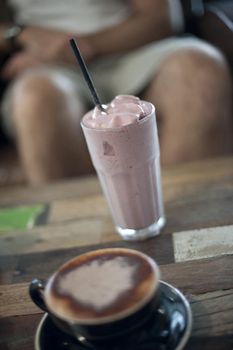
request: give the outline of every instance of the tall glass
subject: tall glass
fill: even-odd
[[[126,240],[138,240],[148,238],[159,234],[165,223],[160,170],[160,152],[154,106],[148,102],[143,102],[149,105],[150,113],[137,122],[127,125],[115,128],[94,128],[85,126],[85,116],[83,117],[81,125],[84,133],[93,164],[96,170],[104,193],[111,211],[117,232]],[[94,112],[90,110],[87,115]]]

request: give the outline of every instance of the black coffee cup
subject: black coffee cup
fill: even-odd
[[[63,331],[79,339],[84,338],[93,342],[99,342],[112,340],[136,331],[149,317],[158,301],[160,272],[156,262],[149,257],[135,250],[120,248],[110,248],[93,251],[79,256],[69,261],[62,266],[49,278],[47,282],[36,279],[32,281],[29,290],[31,298],[40,308],[48,313],[56,325]]]

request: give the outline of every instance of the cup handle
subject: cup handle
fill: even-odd
[[[48,312],[48,310],[44,301],[44,291],[46,282],[43,280],[38,279],[34,279],[31,283],[29,289],[29,293],[32,300],[37,306],[43,310],[43,311]]]

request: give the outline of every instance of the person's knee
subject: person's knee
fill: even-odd
[[[232,91],[230,74],[226,63],[223,56],[218,50],[213,48],[213,52],[209,52],[202,50],[193,50],[189,49],[177,52],[168,58],[163,64],[155,80],[154,93],[156,97],[155,102],[162,121],[162,133],[170,136],[170,132],[177,139],[176,132],[179,138],[185,139],[187,135],[191,135],[196,139],[194,148],[203,147],[203,153],[211,148],[222,149],[227,150],[232,149],[232,131],[233,127],[232,110]],[[216,146],[213,146],[213,139],[215,140]],[[192,130],[192,133],[187,133],[187,130]]]
[[[231,78],[227,63],[222,53],[216,48],[206,43],[200,42],[200,45],[185,48],[173,54],[166,60],[161,68],[165,72],[166,75],[170,74],[170,83],[186,83],[188,88],[202,87],[201,92],[205,87],[207,88],[211,87],[217,89],[223,85],[230,88],[231,82],[230,84]],[[175,76],[178,81],[171,82],[173,76]],[[200,91],[198,88],[196,92]]]
[[[168,94],[174,103],[182,103],[184,106],[188,104],[192,107],[195,103],[195,109],[201,111],[204,109],[212,111],[216,108],[216,113],[206,113],[206,121],[204,118],[203,123],[210,123],[212,118],[212,122],[218,122],[218,113],[220,106],[229,112],[231,104],[232,96],[231,76],[226,62],[221,52],[208,44],[199,46],[201,47],[183,49],[175,53],[165,60],[158,75],[157,86],[160,96]],[[164,99],[164,104],[167,103],[168,97]],[[199,116],[203,116],[202,112]],[[198,120],[198,115],[195,116]]]
[[[38,118],[38,111],[42,112],[40,119],[43,120],[43,111],[53,111],[58,110],[59,114],[63,112],[65,114],[72,114],[74,109],[74,104],[76,109],[76,113],[83,113],[84,108],[82,102],[77,93],[77,87],[75,87],[73,82],[69,80],[69,78],[60,72],[57,72],[53,70],[45,69],[41,68],[34,71],[30,71],[21,76],[14,84],[12,91],[11,101],[13,118],[17,119],[17,115],[21,118],[29,118],[33,120],[33,118]],[[50,119],[57,117],[54,113],[45,113],[47,119],[49,114]],[[14,113],[14,111],[19,109],[28,113]]]
[[[59,90],[56,84],[54,83],[53,76],[46,75],[44,71],[36,71],[35,73],[31,72],[21,76],[15,83],[13,90],[13,96],[16,101],[20,101],[22,103],[29,100],[37,101],[37,102],[45,104],[48,99],[56,100],[60,98],[63,94]]]

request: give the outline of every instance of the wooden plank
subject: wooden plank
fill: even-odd
[[[74,245],[78,245],[95,244],[99,242],[106,242],[121,239],[115,232],[111,218],[104,199],[101,195],[91,194],[85,196],[85,193],[89,192],[89,188],[95,188],[96,178],[81,179],[80,182],[71,182],[70,188],[75,187],[77,192],[73,191],[72,193],[82,193],[83,197],[77,197],[66,200],[56,200],[50,204],[49,226],[41,228],[36,228],[31,231],[17,231],[0,237],[0,252],[4,254],[19,254],[29,252],[36,252],[54,249],[68,248]],[[233,217],[232,213],[233,203],[233,176],[226,182],[217,184],[210,181],[209,185],[203,184],[197,188],[195,184],[190,186],[189,182],[193,177],[192,169],[193,165],[187,165],[191,175],[187,172],[188,186],[182,185],[179,176],[184,180],[181,170],[186,168],[181,166],[177,174],[177,169],[173,170],[174,174],[174,181],[169,186],[165,186],[165,207],[167,219],[167,223],[163,233],[171,233],[175,231],[186,230],[203,227],[216,226],[227,224],[233,224]],[[66,189],[70,187],[65,183],[60,188],[58,184],[51,185],[51,189],[47,187],[49,193],[55,195],[55,189],[58,189],[58,195],[70,196]],[[208,171],[203,171],[204,174],[208,173],[213,170],[213,165],[207,167]],[[227,174],[230,172],[229,164],[226,162]],[[199,172],[195,175],[199,182]],[[176,181],[179,186],[173,186]],[[221,170],[218,176],[222,175],[222,167]],[[203,178],[207,181],[207,176]]]
[[[227,289],[229,290],[211,292],[199,295],[193,295],[189,297],[192,310],[195,320],[192,334],[199,337],[204,335],[223,336],[227,330],[227,334],[233,333],[233,289]],[[42,314],[42,312],[31,300],[28,291],[29,283],[17,283],[19,284],[4,285],[0,286],[0,319],[15,316],[19,316],[35,314]]]
[[[224,336],[218,337],[207,337],[209,336],[201,337],[192,337],[185,348],[185,350],[232,350],[233,348],[233,335],[229,335],[225,334]]]
[[[1,279],[7,283],[16,283],[27,282],[36,277],[42,278],[46,278],[64,262],[83,252],[102,247],[119,247],[119,246],[137,249],[146,253],[155,259],[161,265],[162,279],[180,288],[188,294],[193,293],[197,294],[217,290],[220,285],[222,289],[233,288],[233,255],[222,256],[215,258],[196,260],[173,264],[174,260],[172,242],[170,235],[160,235],[159,237],[146,241],[133,243],[120,241],[91,246],[87,246],[76,248],[60,250],[49,252],[20,255],[14,258],[11,256],[0,257]]]
[[[188,187],[194,185],[200,185],[206,183],[220,183],[224,178],[227,182],[227,179],[232,180],[233,174],[233,159],[232,155],[227,157],[223,157],[207,159],[201,161],[191,162],[187,162],[182,164],[170,166],[162,169],[162,173],[164,181],[165,186],[171,183],[178,186],[183,184],[184,190]]]
[[[167,224],[163,232],[174,232],[174,229],[179,228],[179,231],[182,227],[186,228],[196,226],[200,227],[207,226],[207,228],[212,221],[215,225],[218,221],[221,224],[233,223],[233,217],[232,213],[233,203],[233,181],[231,185],[227,184],[213,185],[205,186],[184,191],[183,190],[178,193],[176,187],[176,194],[167,193],[169,188],[166,187],[164,192],[165,206],[165,210],[167,218]],[[101,217],[110,216],[110,214],[105,200],[102,195],[97,196],[88,196],[82,199],[82,201],[74,199],[56,201],[51,203],[48,223],[55,223],[81,219],[96,216]],[[221,215],[216,215],[216,213],[221,213]]]
[[[220,257],[173,264],[173,260],[171,242],[161,239],[165,236],[160,236],[161,241],[159,245],[153,244],[151,240],[149,249],[148,242],[139,244],[128,244],[122,241],[121,244],[113,243],[104,246],[123,246],[138,249],[147,253],[156,260],[161,265],[162,279],[170,283],[179,288],[184,292],[188,294],[199,294],[217,290],[220,285],[222,289],[233,288],[233,272],[232,268],[233,260],[233,255]],[[1,265],[4,269],[3,278],[5,272],[8,277],[8,283],[17,283],[28,282],[36,277],[41,278],[47,278],[52,273],[63,263],[69,259],[83,252],[100,247],[98,246],[86,247],[76,249],[72,249],[64,250],[42,254],[30,254],[19,256],[13,267],[12,261],[8,262],[10,257],[1,258]],[[9,281],[10,275],[12,280]]]
[[[227,350],[232,350],[233,338],[233,314],[232,310],[233,294],[233,289],[225,291],[216,291],[214,292],[192,297],[191,306],[193,314],[193,330],[186,349]],[[0,348],[10,350],[17,349],[26,350],[33,349],[33,339],[37,325],[41,317],[41,314],[25,314],[26,315],[21,315],[17,317],[11,316],[0,319]],[[13,287],[18,289],[18,284]]]
[[[99,248],[110,247],[125,247],[139,250],[146,253],[150,256],[156,259],[159,264],[166,264],[173,263],[174,261],[172,242],[172,237],[169,235],[161,235],[156,238],[140,242],[125,242],[127,241],[112,242],[101,244],[59,250],[18,255],[13,257],[11,256],[0,256],[0,274],[1,280],[8,284],[13,282],[16,283],[28,282],[36,277],[41,278],[46,278],[58,268],[62,264],[68,260],[82,253]]]
[[[204,188],[200,191],[205,192],[205,198],[199,198],[197,193],[196,197],[195,202],[190,200],[180,202],[180,201],[165,204],[165,208],[167,220],[167,224],[165,230],[167,232],[173,232],[218,226],[233,225],[233,217],[232,213],[233,203],[233,193],[232,186],[230,189],[226,187],[222,193],[215,196],[216,200],[211,196],[207,197],[210,193],[215,191],[215,188],[206,189]]]
[[[106,208],[97,206],[104,199],[99,195],[100,191],[98,181],[94,178],[54,184],[37,188],[21,188],[8,190],[0,190],[0,205],[4,206],[22,203],[50,203],[51,207],[57,209],[51,215],[48,227],[38,227],[39,231],[48,229],[44,235],[35,229],[35,235],[30,236],[30,232],[14,232],[6,237],[5,248],[0,244],[5,251],[8,249],[8,255],[0,257],[0,277],[1,283],[9,284],[0,287],[0,315],[0,349],[6,350],[19,349],[26,350],[33,349],[33,338],[38,322],[41,317],[39,309],[35,309],[27,294],[28,282],[35,277],[47,278],[59,265],[76,255],[94,248],[113,246],[123,246],[138,249],[145,252],[157,260],[161,267],[163,279],[179,288],[188,295],[191,301],[194,315],[194,325],[192,337],[186,349],[229,350],[233,348],[232,300],[233,280],[232,262],[233,255],[224,255],[213,258],[174,263],[173,250],[171,232],[218,225],[233,224],[232,210],[233,206],[233,158],[226,158],[217,160],[188,164],[168,169],[163,172],[163,183],[165,191],[165,204],[168,223],[162,235],[154,239],[142,242],[134,243],[118,241],[113,242],[112,234],[117,235],[111,230],[107,229],[112,223]],[[105,227],[107,236],[103,238],[104,244],[98,245],[91,245],[101,239],[96,232],[103,232],[101,225]],[[94,221],[89,226],[91,232],[85,234],[81,223],[90,222],[90,212]],[[82,247],[74,248],[74,238],[77,231],[79,237],[75,244],[86,244]],[[81,197],[85,204],[83,208],[78,203]],[[24,244],[29,239],[29,245],[24,245],[20,237],[25,237]],[[99,218],[100,226],[95,224]],[[57,250],[56,246],[66,248]],[[21,247],[16,250],[17,243]],[[75,207],[72,211],[72,203]],[[35,253],[31,253],[33,247]],[[45,242],[41,241],[44,236]],[[90,205],[94,206],[88,209]]]
[[[34,315],[21,316],[4,318],[0,319],[0,350],[34,350],[34,338],[37,327],[41,318],[41,314],[36,314]]]
[[[17,268],[18,258],[17,256],[8,256],[7,263],[5,266],[4,262],[4,257],[2,260],[0,255],[0,284],[6,284],[11,283],[13,276],[18,275],[19,272]]]
[[[175,260],[177,262],[186,261],[205,258],[229,254],[233,254],[233,224],[228,226],[218,227],[196,230],[174,233],[173,236],[173,241]]]
[[[0,346],[1,350],[34,350],[34,336],[36,329],[41,317],[38,315],[34,315],[32,316],[22,316],[15,318],[11,317],[6,319],[0,320]],[[210,336],[196,337],[192,336],[184,350],[195,350],[199,349],[212,350],[232,350],[233,340],[233,335],[226,335],[219,337],[208,337]]]
[[[199,296],[194,296],[191,302],[191,306],[194,317],[193,330],[193,335],[197,337],[202,337],[208,334],[208,336],[224,336],[227,334],[233,336],[233,288],[228,290],[220,291],[216,291],[211,293],[207,293]]]
[[[173,253],[172,240],[166,239],[171,236],[162,235],[154,239],[147,241],[134,243],[122,242],[113,242],[106,244],[68,249],[42,253],[27,254],[15,257],[7,256],[0,258],[1,274],[1,279],[7,283],[14,283],[28,282],[35,277],[46,278],[64,262],[81,253],[101,247],[117,247],[119,246],[137,249],[146,253],[155,259],[161,265],[162,279],[180,288],[188,294],[193,293],[197,294],[217,290],[220,285],[222,289],[233,288],[233,271],[232,267],[233,261],[233,255],[221,256],[219,257],[173,264],[174,260]]]
[[[89,219],[105,217],[110,217],[110,212],[107,205],[105,198],[101,195],[94,195],[92,196],[87,196],[81,199],[74,199],[53,201],[50,206],[50,211],[49,216],[47,221],[49,223],[47,224],[60,223],[67,221],[76,221],[80,219]]]
[[[81,177],[77,179],[72,179],[50,183],[49,185],[33,186],[18,186],[7,188],[0,188],[0,205],[1,207],[18,205],[19,204],[42,203],[46,203],[52,200],[68,198],[80,198],[86,195],[92,195],[100,193],[100,186],[97,180],[96,176],[90,176],[88,177]]]
[[[119,241],[121,238],[115,231],[111,218],[109,217],[100,218],[96,217],[92,217],[81,220],[61,223],[54,225],[39,226],[29,230],[6,232],[5,234],[1,234],[0,239],[0,256],[8,255],[23,254],[37,252],[44,252],[52,250],[70,248],[75,246],[94,245],[92,244],[102,243],[110,241]]]
[[[206,160],[198,162],[187,163],[169,167],[163,169],[162,175],[165,192],[166,190],[168,201],[177,196],[177,193],[188,192],[193,188],[206,184],[223,183],[231,180],[232,184],[233,172],[233,157],[228,157],[224,158],[221,158]],[[0,206],[11,206],[19,204],[36,203],[46,203],[55,200],[82,197],[88,195],[100,194],[100,186],[96,176],[87,177],[62,181],[48,185],[35,187],[23,186],[8,188],[0,188]]]
[[[168,282],[181,289],[184,293],[189,294],[199,294],[216,291],[220,288],[223,290],[233,288],[233,255],[226,255],[213,258],[189,261],[161,266],[162,279]]]
[[[52,250],[76,246],[80,246],[120,240],[121,238],[115,231],[112,220],[105,201],[101,195],[85,196],[82,200],[78,199],[74,199],[51,202],[51,211],[49,215],[49,224],[44,226],[34,228],[30,230],[26,230],[10,232],[0,236],[0,253],[4,255],[9,254],[22,254],[26,253]],[[219,191],[215,192],[215,188],[210,187],[203,188],[193,196],[189,193],[190,197],[183,193],[183,199],[172,200],[171,202],[165,202],[165,208],[167,219],[166,225],[162,232],[170,234],[175,231],[188,230],[195,228],[226,225],[233,224],[233,217],[232,213],[233,203],[233,187],[218,188]]]
[[[16,285],[8,284],[10,285],[0,285],[0,319],[5,318],[10,316],[14,316],[27,315],[39,313],[41,314],[42,312],[31,300],[28,293],[29,283],[20,283]]]

